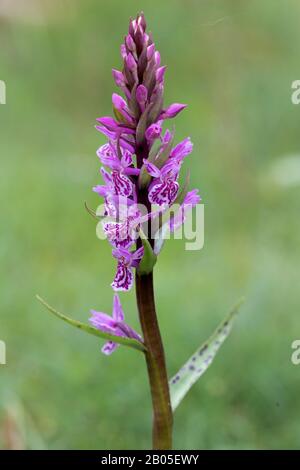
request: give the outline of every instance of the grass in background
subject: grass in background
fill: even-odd
[[[287,155],[294,154],[299,161],[299,107],[291,105],[290,86],[299,71],[299,2],[254,1],[238,5],[232,1],[145,1],[143,7],[164,63],[168,64],[165,101],[187,102],[189,108],[177,119],[177,140],[190,135],[195,145],[189,164],[193,186],[199,187],[205,206],[205,248],[200,252],[185,252],[183,242],[173,241],[166,244],[155,272],[157,305],[171,376],[212,330],[239,296],[246,295],[246,303],[237,326],[215,363],[177,411],[175,418],[175,447],[180,448],[299,448],[299,369],[290,363],[291,342],[300,336],[299,313],[299,185],[288,186],[272,169],[281,161],[281,172],[291,173]],[[0,78],[7,83],[7,105],[0,106],[1,150],[0,194],[2,205],[0,240],[0,338],[7,342],[7,365],[0,368],[0,419],[2,447],[93,449],[146,448],[150,443],[150,400],[143,356],[124,348],[109,359],[100,354],[100,342],[51,318],[34,299],[37,292],[58,308],[86,322],[90,307],[110,312],[112,300],[110,284],[115,269],[108,245],[96,239],[94,222],[84,210],[85,199],[94,208],[99,200],[90,188],[100,180],[95,149],[105,141],[93,128],[95,117],[111,113],[110,95],[114,89],[110,69],[121,64],[118,51],[129,17],[141,9],[141,2],[78,0],[53,9],[39,7],[38,19],[0,16]],[[134,293],[121,296],[129,323],[138,328]]]

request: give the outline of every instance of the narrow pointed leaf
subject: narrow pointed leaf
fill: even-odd
[[[152,178],[150,174],[147,172],[146,168],[147,167],[143,164],[141,168],[138,180],[139,188],[142,189],[148,186]]]
[[[113,111],[116,118],[118,122],[128,125],[129,124],[127,120],[125,118],[120,112],[121,111],[117,111],[119,110],[113,106]]]
[[[127,346],[143,352],[146,350],[145,346],[140,342],[134,339],[126,338],[113,335],[103,332],[87,324],[85,324],[77,320],[71,318],[61,313],[55,309],[51,306],[44,300],[38,295],[36,295],[37,300],[43,304],[49,311],[62,320],[71,325],[85,332],[95,336]]]
[[[204,373],[208,368],[212,362],[222,344],[228,336],[231,330],[239,308],[245,299],[241,299],[231,311],[208,340],[198,349],[195,352],[173,378],[169,381],[171,398],[172,410],[175,411],[175,410],[193,385]]]

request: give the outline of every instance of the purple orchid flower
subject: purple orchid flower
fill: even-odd
[[[143,224],[158,217],[163,211],[155,210],[151,212],[142,211],[143,207],[139,205],[133,200],[126,197],[109,195],[106,199],[106,208],[105,215],[110,216],[109,220],[104,219],[102,222],[103,230],[108,240],[114,248],[129,248],[136,242],[140,235],[140,230]]]
[[[170,156],[170,158],[175,159],[179,162],[183,160],[185,157],[191,153],[193,149],[193,145],[189,136],[175,146],[171,151]]]
[[[167,205],[171,205],[174,201],[177,195],[179,187],[177,180],[178,175],[179,171],[179,166],[176,161],[171,161],[167,164],[163,166],[161,170],[157,168],[154,164],[144,159],[144,164],[148,172],[154,179],[153,183],[150,185],[149,189],[148,198],[150,203],[160,205],[158,206]]]
[[[118,260],[117,271],[114,280],[111,285],[114,291],[128,291],[132,288],[133,282],[133,268],[136,268],[143,256],[144,250],[143,246],[134,252],[130,252],[128,249],[122,248],[117,248],[112,251],[113,256]]]
[[[144,220],[141,213],[136,204],[134,204],[131,200],[127,199],[128,203],[120,210],[120,206],[118,203],[116,210],[118,210],[118,218],[121,221],[112,221],[108,222],[104,221],[102,223],[104,232],[106,235],[109,242],[116,248],[128,248],[134,244],[138,236],[138,232],[137,230],[140,225]],[[113,202],[111,199],[109,202]]]
[[[145,133],[145,136],[149,145],[151,146],[155,139],[156,139],[160,138],[162,131],[162,121],[158,121],[157,123],[154,123],[150,125],[147,129]]]
[[[106,198],[108,196],[112,194],[123,196],[130,196],[133,192],[133,185],[130,179],[119,171],[114,169],[111,173],[108,173],[102,166],[100,170],[102,175],[105,185],[98,185],[93,187],[93,191],[97,193],[101,196]]]
[[[100,147],[97,151],[97,154],[102,164],[109,167],[112,171],[113,170],[117,171],[126,175],[139,175],[140,170],[134,167],[133,166],[133,157],[132,153],[125,148],[120,147],[121,159],[118,156],[116,146],[111,142],[110,142]]]
[[[128,325],[124,321],[125,317],[124,314],[119,297],[116,293],[113,299],[113,311],[111,316],[105,313],[92,310],[91,311],[92,316],[89,320],[92,325],[97,329],[106,333],[121,337],[128,338],[136,339],[138,341],[143,342],[141,336],[136,332]],[[107,341],[104,345],[101,350],[105,355],[109,355],[113,353],[120,345],[112,341]]]

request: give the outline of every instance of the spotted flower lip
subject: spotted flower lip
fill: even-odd
[[[118,295],[115,293],[113,300],[113,306],[112,317],[105,313],[92,310],[91,311],[92,316],[90,317],[89,322],[97,329],[104,332],[112,335],[121,337],[134,339],[140,342],[143,342],[141,336],[136,332],[127,324],[124,322],[125,318],[121,303]],[[102,348],[102,352],[106,355],[111,355],[120,345],[112,341],[107,341]]]
[[[104,220],[102,223],[104,232],[106,235],[109,242],[116,248],[128,248],[134,244],[138,236],[138,228],[144,219],[141,213],[138,209],[135,204],[134,204],[127,207],[127,210],[125,216],[121,213],[118,214],[120,221],[115,221],[115,220],[107,222]]]
[[[149,200],[152,204],[156,204],[160,206],[165,205],[169,205],[173,203],[177,195],[179,189],[179,185],[176,180],[178,176],[179,169],[179,165],[174,160],[168,163],[160,170],[153,164],[144,159],[144,164],[148,172],[151,176],[155,178],[153,182],[149,188],[149,192],[148,196]]]
[[[148,195],[149,200],[152,204],[156,204],[160,206],[172,204],[176,198],[179,189],[179,185],[177,181],[170,179],[165,179],[157,183],[155,183],[150,187],[149,196]]]
[[[133,268],[136,268],[143,256],[144,250],[143,246],[134,252],[130,252],[127,248],[117,248],[112,251],[113,256],[118,260],[117,271],[114,280],[111,285],[114,291],[127,291],[131,289],[133,284]]]
[[[102,223],[103,230],[110,244],[115,248],[129,248],[135,243],[140,236],[140,230],[144,223],[148,222],[150,219],[153,220],[159,217],[161,211],[155,210],[150,212],[142,211],[142,207],[129,198],[109,195],[106,199],[106,209],[105,214],[109,218],[104,218],[101,223]]]
[[[133,192],[133,185],[130,179],[119,171],[117,170],[113,170],[110,175],[104,168],[101,168],[100,171],[104,180],[105,185],[98,185],[93,188],[93,191],[97,193],[101,196],[106,197],[111,194],[114,194],[122,196],[130,196]]]

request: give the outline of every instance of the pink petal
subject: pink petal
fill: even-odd
[[[119,346],[120,345],[111,341],[109,341],[105,343],[101,350],[105,355],[109,355],[113,353]]]
[[[114,320],[116,320],[118,322],[123,322],[125,318],[121,303],[118,294],[115,294],[113,300],[113,315],[112,313]]]
[[[116,84],[118,87],[122,87],[126,85],[125,80],[123,73],[117,70],[113,69],[112,70],[112,74]]]
[[[136,90],[136,98],[137,102],[141,105],[144,105],[148,97],[148,92],[147,88],[143,85],[142,84],[138,86]]]
[[[180,159],[181,160],[192,152],[193,148],[193,145],[189,137],[188,137],[176,145],[172,150],[170,156],[172,158]]]
[[[147,140],[151,143],[154,140],[160,137],[162,131],[162,127],[161,125],[162,121],[160,121],[158,122],[153,124],[148,127],[145,133],[145,136]]]
[[[144,249],[145,248],[141,247],[135,251],[132,255],[132,260],[139,260],[143,257],[144,253]]]
[[[112,178],[111,174],[102,167],[100,168],[100,172],[105,183],[108,185],[111,183],[112,179]]]
[[[178,103],[173,103],[175,104],[171,104],[168,108],[164,110],[160,116],[160,119],[174,118],[174,117],[184,109],[185,109],[187,105]]]
[[[152,44],[151,45],[147,47],[147,60],[149,61],[151,60],[153,56],[155,51],[155,47],[154,43]]]
[[[132,152],[131,154],[128,150],[124,150],[122,154],[121,163],[123,168],[130,166],[133,162],[132,161]]]
[[[112,249],[112,254],[115,258],[119,260],[122,258],[124,258],[127,265],[128,264],[130,263],[131,255],[130,251],[127,250],[127,249],[120,247],[113,250]]]
[[[152,176],[156,178],[159,178],[161,174],[160,170],[153,164],[147,160],[145,159],[143,159],[143,162],[148,173]]]
[[[95,192],[101,196],[101,197],[105,197],[109,194],[109,190],[108,186],[102,185],[97,185],[92,188],[94,192]]]
[[[100,160],[102,164],[107,166],[112,169],[116,169],[114,170],[120,169],[121,165],[112,145],[110,144],[105,144],[98,149],[96,153]]]
[[[93,326],[99,330],[109,334],[115,334],[116,323],[113,318],[108,315],[104,313],[91,310],[92,315],[89,319],[89,321]]]

